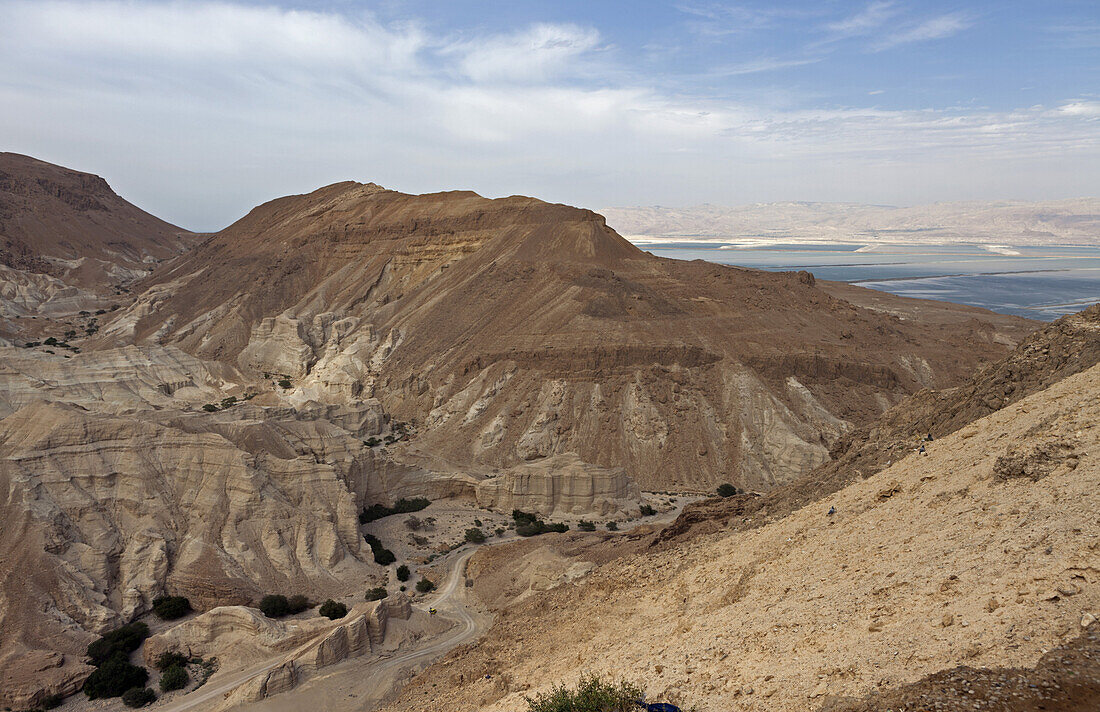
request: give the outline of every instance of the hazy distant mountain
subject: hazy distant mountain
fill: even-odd
[[[705,204],[688,208],[646,207],[615,207],[602,210],[610,226],[632,239],[639,236],[734,240],[801,240],[945,243],[962,242],[1005,244],[1100,244],[1100,199],[1095,197],[1042,202],[956,202],[904,207],[840,203],[791,202],[754,204],[732,207]]]

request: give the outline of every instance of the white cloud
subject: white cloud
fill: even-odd
[[[1002,112],[954,108],[899,112],[864,108],[786,109],[758,101],[705,98],[662,87],[616,63],[596,30],[572,25],[537,25],[510,32],[458,37],[434,34],[413,23],[387,24],[370,15],[305,12],[230,3],[0,2],[5,20],[0,28],[0,129],[4,148],[105,175],[124,196],[169,219],[198,230],[221,227],[260,201],[344,179],[368,180],[414,192],[467,187],[492,196],[522,193],[582,205],[806,199],[904,203],[971,196],[990,185],[1024,195],[1033,180],[1079,194],[1083,183],[1100,180],[1100,141],[1095,122],[1096,102],[1077,98],[1056,109],[1037,107]],[[728,75],[784,67],[784,60],[766,59],[724,68]]]
[[[868,34],[881,26],[888,20],[897,15],[900,11],[897,7],[895,2],[872,2],[859,12],[841,21],[830,23],[826,26],[830,31],[842,37],[848,37]]]
[[[899,31],[891,33],[874,43],[873,50],[880,51],[906,44],[944,38],[954,35],[973,26],[973,20],[965,14],[959,13],[950,13],[922,21]]]

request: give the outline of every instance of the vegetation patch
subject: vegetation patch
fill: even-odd
[[[156,695],[153,691],[146,687],[133,687],[125,692],[121,697],[123,702],[127,707],[134,708],[144,707],[157,699]]]
[[[644,698],[644,692],[636,685],[623,681],[616,683],[605,681],[596,675],[584,675],[575,689],[569,689],[564,684],[554,687],[548,692],[531,697],[525,697],[528,707],[528,712],[633,712],[639,708],[637,702]]]
[[[372,551],[375,562],[382,566],[388,566],[396,561],[396,555],[390,550],[385,548],[379,539],[373,535],[369,534],[364,537]]]
[[[657,513],[655,509],[651,505],[647,504],[643,504],[640,508],[640,516],[652,516]]]
[[[486,537],[483,531],[479,528],[470,528],[465,531],[465,541],[469,543],[480,544],[485,542]]]
[[[416,584],[415,588],[418,592],[423,593],[428,593],[435,589],[435,584],[427,578],[421,578]]]
[[[368,590],[365,595],[365,601],[371,601],[386,599],[388,592],[384,586],[379,586]]]
[[[83,690],[89,699],[107,698],[120,696],[132,688],[145,686],[149,676],[148,671],[143,667],[132,665],[122,653],[118,653],[98,666],[86,680],[83,686]]]
[[[729,497],[734,496],[740,493],[740,490],[735,486],[729,483],[723,483],[717,487],[717,494],[722,497]]]
[[[129,654],[138,648],[142,641],[150,635],[148,626],[142,622],[135,622],[110,631],[89,645],[87,649],[87,655],[91,664],[98,667],[116,657],[128,658]]]
[[[409,580],[411,573],[407,565],[402,564],[398,567],[396,571],[396,576],[400,582],[405,582]]]
[[[347,615],[348,610],[345,604],[328,599],[320,606],[319,611],[320,615],[324,616],[332,620],[342,618]]]
[[[191,612],[192,608],[187,598],[182,596],[161,596],[154,599],[152,603],[154,613],[162,620],[174,620],[182,617]]]
[[[190,677],[184,665],[172,665],[163,671],[159,683],[160,689],[165,692],[182,689],[190,682]]]
[[[162,672],[173,666],[184,666],[188,663],[188,659],[181,654],[175,651],[166,651],[159,656],[155,662],[154,667],[158,670]]]
[[[360,523],[365,524],[394,514],[411,513],[423,510],[430,505],[430,500],[423,498],[401,499],[397,500],[391,508],[381,504],[373,504],[363,510],[359,516]]]

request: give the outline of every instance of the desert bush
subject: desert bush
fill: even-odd
[[[216,412],[219,410],[216,404],[209,403],[202,405],[202,409],[207,412]]]
[[[346,605],[335,601],[331,599],[327,599],[319,608],[319,614],[333,620],[345,617],[348,610]]]
[[[118,653],[98,666],[86,680],[83,686],[83,690],[89,699],[118,697],[128,690],[135,687],[144,687],[149,675],[148,671],[143,667],[132,665],[122,653]]]
[[[435,589],[435,584],[427,578],[421,578],[416,584],[415,588],[418,592],[422,593],[426,593],[430,592]]]
[[[372,551],[375,562],[380,565],[384,566],[388,566],[396,561],[396,557],[392,551],[385,548],[377,537],[368,533],[365,538]]]
[[[124,659],[141,645],[142,641],[149,636],[148,626],[142,622],[135,622],[110,631],[89,645],[87,649],[87,655],[92,665],[99,666],[120,654]],[[120,690],[119,694],[125,690]]]
[[[594,531],[596,527],[594,522],[589,521],[585,520],[581,520],[578,524],[578,529],[589,532]]]
[[[515,508],[512,513],[512,517],[517,526],[522,523],[533,523],[539,520],[536,514],[524,512]]]
[[[528,706],[528,712],[634,712],[637,708],[637,701],[644,696],[644,692],[636,685],[623,681],[618,683],[606,682],[596,675],[583,675],[576,688],[571,690],[563,685],[553,687],[549,692],[538,694],[533,698],[525,696]]]
[[[292,383],[289,379],[283,378],[278,381],[278,386],[284,389],[288,389],[292,387]]]
[[[716,491],[719,496],[724,497],[730,497],[739,493],[737,487],[729,483],[724,483],[719,485]]]
[[[167,651],[159,655],[154,665],[156,669],[162,672],[173,666],[184,666],[188,663],[188,659],[180,653],[173,651]]]
[[[298,593],[288,598],[287,603],[287,610],[289,614],[295,614],[300,613],[306,610],[310,607],[310,603],[307,597]]]
[[[365,600],[370,601],[381,600],[387,598],[388,592],[384,586],[380,586],[368,590],[365,595]]]
[[[125,692],[121,697],[122,701],[127,707],[134,708],[140,708],[156,700],[157,696],[153,691],[145,687],[133,687]]]
[[[504,528],[499,528],[499,527],[495,529],[495,533],[498,538],[503,536],[504,535],[506,531]]]
[[[640,508],[640,516],[651,516],[656,514],[656,510],[652,506],[648,504],[643,504]]]
[[[548,523],[537,519],[533,522],[517,523],[516,530],[517,534],[524,537],[536,536],[550,532],[555,532],[562,533],[568,531],[568,525],[561,523]]]
[[[64,697],[58,694],[53,694],[44,698],[40,704],[39,707],[44,710],[54,709],[60,706],[64,701]]]
[[[152,603],[154,613],[162,620],[174,620],[182,617],[188,614],[192,609],[188,599],[182,596],[161,596],[154,599]]]
[[[286,596],[279,594],[269,594],[262,598],[259,605],[259,610],[266,616],[272,618],[277,618],[285,616],[289,614],[289,602]]]
[[[185,667],[181,665],[173,665],[164,670],[159,681],[159,686],[162,692],[166,692],[175,690],[182,689],[189,683],[190,679],[189,675]]]
[[[403,582],[407,581],[410,577],[410,571],[407,565],[400,565],[396,571],[396,575],[399,581]]]
[[[609,521],[606,525],[607,530],[612,531],[618,531],[618,526],[617,522],[613,521]]]
[[[372,448],[376,447],[382,444],[382,440],[376,437],[371,436],[366,441],[365,439],[364,444]]]
[[[359,517],[360,523],[365,524],[378,519],[395,514],[414,513],[427,508],[430,504],[430,500],[423,498],[402,499],[397,500],[391,508],[381,504],[373,504],[363,510]]]
[[[419,518],[415,516],[410,516],[405,520],[404,524],[406,528],[412,531],[417,531],[423,526],[423,522]]]
[[[471,543],[480,544],[485,542],[486,537],[480,528],[470,528],[465,530],[465,541]]]

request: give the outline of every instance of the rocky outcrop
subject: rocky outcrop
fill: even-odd
[[[595,516],[602,517],[631,512],[636,513],[642,502],[640,490],[622,468],[608,469],[584,462],[576,455],[559,455],[518,466],[484,480],[477,485],[476,498],[480,506],[507,512],[517,509],[547,517],[562,516]]]

